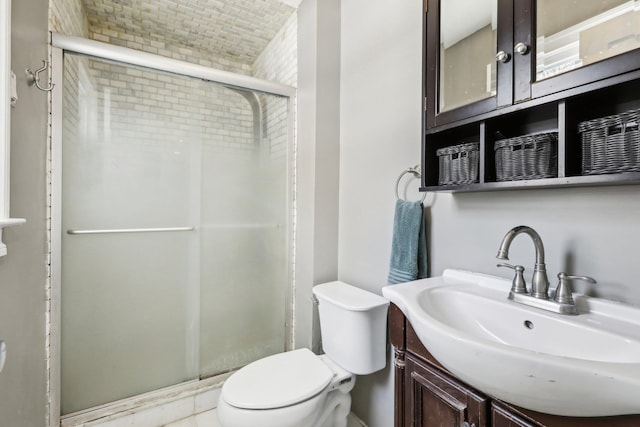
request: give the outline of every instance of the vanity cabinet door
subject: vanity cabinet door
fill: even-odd
[[[487,416],[489,408],[488,399],[474,390],[445,374],[408,354],[406,359],[405,380],[405,401],[404,405],[405,413],[405,427],[428,427],[457,426],[483,427],[487,426]]]
[[[528,421],[505,408],[503,408],[492,401],[491,410],[491,427],[541,427],[542,425],[538,423]]]

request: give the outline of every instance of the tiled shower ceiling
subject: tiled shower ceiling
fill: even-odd
[[[91,32],[103,33],[107,31],[122,33],[148,41],[157,41],[170,45],[196,50],[244,64],[252,64],[285,23],[295,10],[293,6],[284,3],[297,4],[291,0],[83,0]]]

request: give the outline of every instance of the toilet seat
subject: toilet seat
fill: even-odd
[[[222,393],[227,404],[237,408],[250,410],[282,408],[300,403],[317,395],[329,385],[334,375],[331,369],[316,355],[308,349],[303,348],[297,350],[281,353],[258,360],[240,369],[225,382]]]

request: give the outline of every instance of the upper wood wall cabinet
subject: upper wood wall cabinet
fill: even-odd
[[[511,185],[494,186],[493,142],[499,138],[549,130],[558,132],[558,179],[580,177],[581,152],[576,134],[577,123],[639,107],[640,31],[640,0],[593,0],[577,3],[572,0],[427,0],[425,18],[425,145],[423,149],[425,173],[423,188],[430,190],[467,191],[506,188]],[[438,168],[437,149],[474,140],[480,143],[480,180],[474,185],[438,187]],[[551,181],[536,183],[520,182],[518,186],[595,185],[617,181],[629,182],[629,175],[622,180],[610,176],[605,178]]]

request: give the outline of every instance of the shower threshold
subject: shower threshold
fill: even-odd
[[[150,426],[162,426],[215,408],[223,383],[232,373],[227,373],[202,380],[194,380],[117,401],[107,404],[63,416],[60,423],[60,427],[92,426],[110,426],[114,424],[123,425]]]

